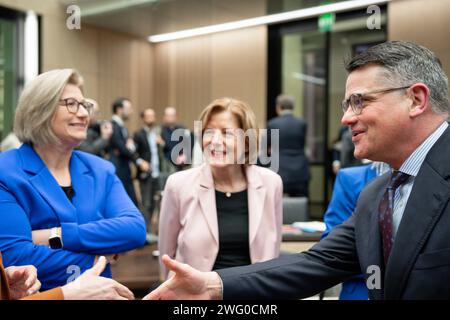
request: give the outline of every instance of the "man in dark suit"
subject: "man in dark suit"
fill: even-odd
[[[278,95],[276,102],[276,109],[278,116],[268,122],[267,146],[272,158],[279,155],[279,170],[278,172],[282,179],[283,183],[283,192],[288,195],[294,197],[308,197],[309,167],[309,163],[304,150],[307,131],[307,124],[304,119],[293,116],[294,102],[293,97],[286,95]],[[278,128],[279,132],[278,146],[279,154],[275,155],[273,151],[277,148],[272,149],[271,131]]]
[[[186,169],[191,162],[191,157],[193,145],[190,141],[193,141],[193,136],[191,132],[181,124],[177,123],[177,115],[175,107],[168,107],[164,109],[163,124],[161,130],[161,136],[165,144],[163,150],[168,167],[168,173],[170,174],[174,172]],[[176,155],[172,154],[174,150],[180,143],[189,146],[189,148],[185,148]],[[184,142],[185,138],[189,143]]]
[[[113,103],[112,107],[113,111],[112,121],[113,129],[113,133],[110,139],[109,149],[110,161],[116,166],[116,174],[122,182],[127,193],[136,206],[137,202],[131,174],[130,164],[135,163],[138,168],[143,171],[149,171],[149,163],[143,159],[136,153],[136,149],[133,141],[129,136],[125,123],[128,120],[132,113],[132,105],[129,99],[125,98],[117,98]]]
[[[137,177],[139,181],[142,203],[144,210],[144,215],[146,222],[149,242],[153,242],[150,239],[155,237],[151,231],[151,220],[154,209],[154,199],[156,192],[160,190],[159,180],[161,169],[160,165],[162,160],[161,155],[161,148],[165,145],[160,135],[160,128],[155,124],[156,118],[154,110],[149,108],[141,112],[141,118],[144,124],[143,128],[136,132],[133,137],[136,148],[136,152],[138,156],[146,161],[150,164],[148,172],[138,169]]]
[[[85,100],[93,104],[93,109],[89,121],[89,126],[87,132],[87,137],[78,147],[78,149],[86,152],[91,153],[103,158],[107,159],[107,152],[111,136],[113,132],[112,125],[109,121],[100,121],[98,118],[100,114],[99,106],[96,100],[90,99]]]
[[[204,298],[244,299],[301,298],[308,297],[362,272],[365,276],[370,299],[450,299],[449,275],[450,271],[450,131],[447,121],[450,109],[448,97],[448,79],[437,57],[427,48],[408,42],[394,41],[377,45],[351,59],[346,65],[349,75],[347,79],[342,123],[351,127],[356,158],[387,162],[394,170],[374,179],[361,193],[354,213],[350,219],[333,229],[330,234],[307,252],[285,256],[259,264],[204,273],[164,256],[162,261],[177,274],[152,294],[148,298]]]

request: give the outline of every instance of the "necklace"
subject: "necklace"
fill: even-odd
[[[226,197],[230,198],[231,197],[231,193],[230,192],[226,192]]]

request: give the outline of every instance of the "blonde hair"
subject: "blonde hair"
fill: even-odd
[[[59,140],[54,133],[51,127],[51,121],[59,105],[59,100],[66,85],[71,84],[79,86],[80,82],[80,75],[75,69],[56,69],[41,74],[26,85],[19,99],[16,111],[14,123],[14,132],[22,143],[30,143],[41,146],[53,144],[57,144]]]
[[[245,135],[245,165],[255,164],[258,155],[259,139],[258,128],[255,114],[249,105],[242,101],[228,97],[220,98],[213,101],[200,113],[200,120],[202,123],[202,137],[206,127],[210,121],[213,115],[227,111],[231,113],[237,121],[238,127],[244,131]],[[250,145],[250,137],[255,144],[253,149]]]

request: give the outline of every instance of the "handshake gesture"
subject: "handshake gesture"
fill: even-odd
[[[145,300],[217,300],[222,299],[222,286],[220,276],[215,272],[202,272],[195,269],[186,264],[181,263],[172,259],[167,255],[163,255],[162,260],[166,267],[175,274],[156,289],[142,299]]]

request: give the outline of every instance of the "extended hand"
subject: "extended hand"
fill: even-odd
[[[14,266],[6,268],[5,271],[10,290],[11,299],[16,300],[38,292],[41,286],[40,282],[37,278],[37,269],[33,266],[29,265],[27,266]]]
[[[176,274],[159,286],[159,287],[143,298],[145,300],[203,300],[222,299],[222,290],[220,276],[214,272],[202,272],[195,269],[186,264],[180,263],[172,259],[167,255],[163,255],[162,260],[167,268]]]
[[[116,281],[108,278],[101,277],[100,275],[107,265],[107,261],[105,257],[101,256],[96,264],[90,269],[86,271],[74,281],[62,287],[64,298],[67,300],[129,300],[135,299],[133,293],[127,288]]]

